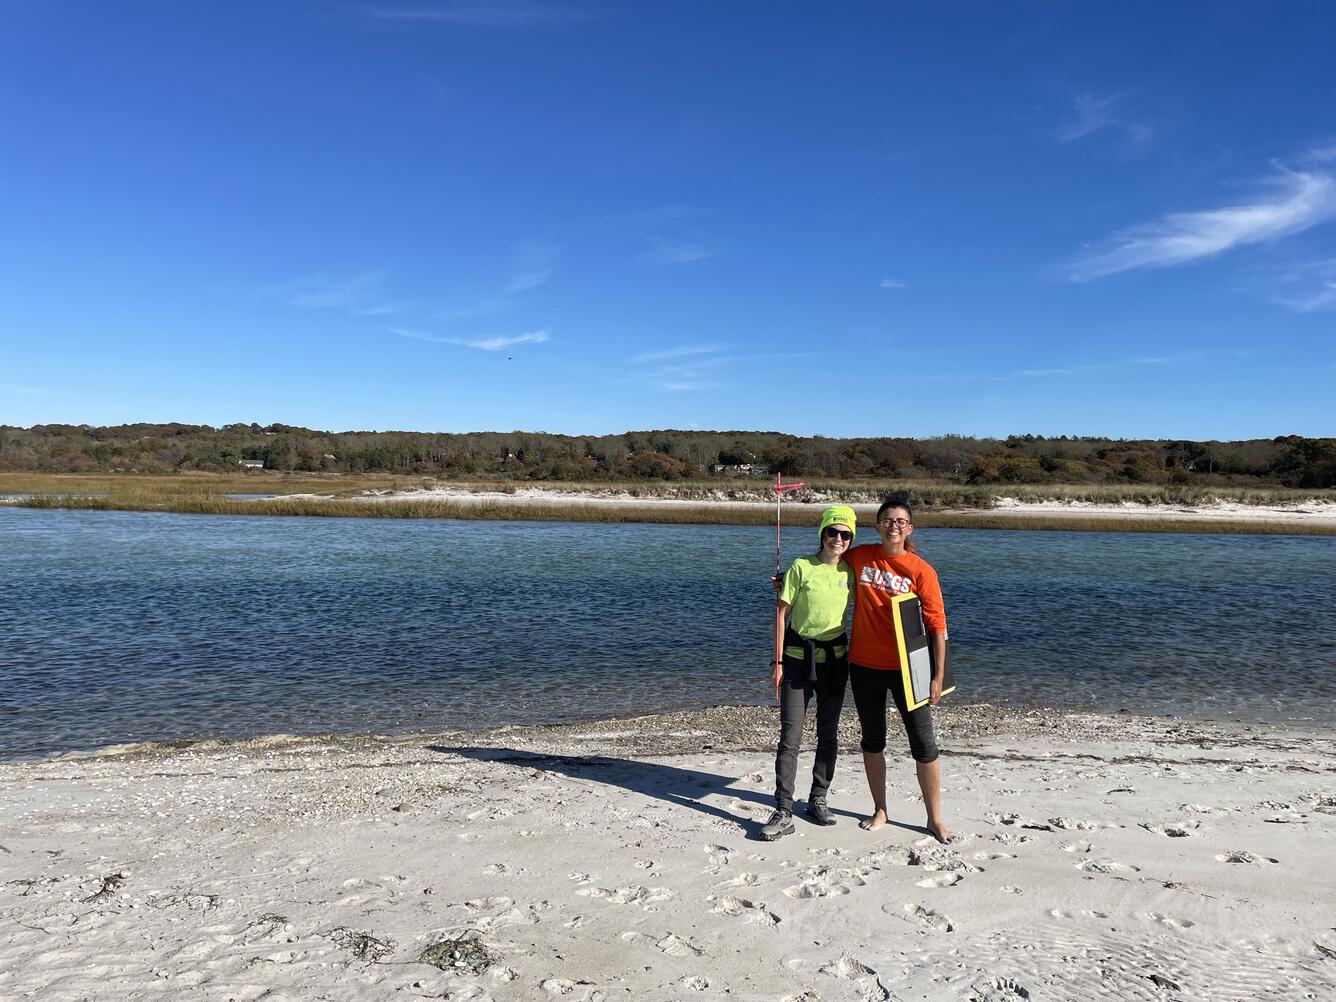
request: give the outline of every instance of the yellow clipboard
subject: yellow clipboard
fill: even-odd
[[[891,601],[891,610],[899,658],[901,681],[907,706],[911,711],[929,702],[931,682],[935,667],[931,644],[923,620],[920,600],[916,594],[910,592],[895,596]],[[953,692],[956,686],[948,657],[943,679],[942,696]]]

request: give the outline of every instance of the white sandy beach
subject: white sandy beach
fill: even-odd
[[[1156,719],[1023,713],[978,706],[941,711],[944,801],[960,840],[945,848],[926,838],[909,761],[891,766],[893,823],[873,834],[854,824],[868,800],[856,751],[842,758],[831,799],[840,823],[821,829],[798,818],[798,833],[772,844],[753,840],[772,803],[774,709],[726,709],[566,727],[394,738],[288,739],[131,749],[98,756],[0,765],[0,998],[49,1000],[124,999],[787,1000],[1336,999],[1336,741],[1330,736]],[[425,950],[444,941],[443,968],[420,962]]]
[[[1246,504],[1232,500],[1190,505],[1133,503],[1103,503],[1074,500],[1029,501],[1002,495],[993,507],[985,509],[938,509],[934,513],[966,520],[971,518],[1004,519],[1023,527],[1026,519],[1066,516],[1083,521],[1108,521],[1111,525],[1145,519],[1180,522],[1186,525],[1220,523],[1336,528],[1336,501],[1314,500],[1289,504]],[[442,501],[513,504],[532,508],[581,506],[654,508],[738,508],[773,511],[774,501],[731,498],[728,491],[716,491],[706,497],[679,497],[633,494],[613,489],[601,491],[523,487],[507,492],[458,487],[442,487],[426,489],[366,492],[357,496],[360,501]],[[809,490],[799,497],[786,498],[786,506],[800,505],[818,507],[845,501],[837,496]],[[870,523],[878,505],[851,501],[860,516]],[[317,499],[327,496],[306,494],[289,497]]]

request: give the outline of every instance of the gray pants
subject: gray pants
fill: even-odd
[[[810,798],[824,798],[832,781],[838,753],[838,725],[848,678],[847,662],[843,658],[817,665],[819,685],[790,684],[788,677],[801,678],[806,669],[801,660],[786,658],[784,666],[785,679],[780,688],[781,731],[776,758],[776,805],[783,810],[791,810],[797,770],[797,761],[807,708],[815,695],[817,703],[816,718],[817,743]]]

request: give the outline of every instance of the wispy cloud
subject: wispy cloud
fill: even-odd
[[[908,287],[908,283],[901,280],[890,278],[882,278],[879,283],[879,287],[885,289],[903,289]]]
[[[1307,313],[1336,310],[1336,258],[1306,262],[1288,267],[1276,280],[1272,297],[1274,301],[1297,312]]]
[[[1092,135],[1104,129],[1117,129],[1129,141],[1135,143],[1146,142],[1151,136],[1151,130],[1143,124],[1120,117],[1116,110],[1126,97],[1125,93],[1098,95],[1086,93],[1077,96],[1073,101],[1074,119],[1056,133],[1059,142],[1066,143]]]
[[[691,345],[655,350],[643,353],[633,357],[630,361],[634,364],[642,364],[692,356],[699,356],[728,351],[733,346],[726,344],[708,344],[706,345]]]
[[[498,351],[522,344],[544,343],[550,340],[550,335],[546,329],[528,332],[516,335],[502,335],[473,338],[465,338],[430,335],[411,328],[387,328],[392,333],[399,336],[423,341],[461,346],[486,351]]]
[[[399,308],[393,305],[385,304],[361,309],[353,310],[357,315],[368,316],[375,316],[388,315],[397,313]]]
[[[307,309],[342,309],[352,311],[362,308],[378,289],[386,276],[384,269],[365,270],[349,279],[330,283],[323,283],[292,295],[288,300],[291,306]]]
[[[754,353],[730,354],[733,346],[725,344],[693,345],[644,353],[627,360],[634,370],[629,378],[667,392],[720,390],[731,384],[721,376],[721,372],[745,372],[753,376],[766,362],[814,357],[814,352],[788,353]]]
[[[665,264],[682,264],[706,259],[716,256],[720,252],[717,248],[692,241],[656,239],[649,255],[654,262]]]
[[[478,339],[455,339],[451,342],[464,346],[485,351],[497,351],[517,345],[548,342],[551,338],[545,329],[512,336],[496,336]]]
[[[555,259],[561,251],[561,245],[549,242],[534,241],[525,245],[520,249],[515,271],[503,289],[503,295],[513,295],[543,285],[551,279]]]
[[[457,3],[426,7],[392,8],[373,8],[367,12],[371,17],[384,20],[434,22],[459,26],[493,28],[522,28],[573,23],[589,19],[592,15],[587,11],[521,2],[506,2],[502,0],[483,2]]]
[[[548,282],[552,274],[549,268],[540,269],[516,273],[506,284],[504,292],[509,295],[535,288]]]
[[[1283,169],[1263,183],[1263,191],[1251,202],[1207,210],[1172,213],[1155,222],[1140,225],[1116,233],[1096,249],[1067,266],[1066,277],[1073,282],[1083,282],[1134,269],[1174,266],[1211,258],[1234,248],[1275,240],[1306,230],[1336,216],[1336,178],[1316,170],[1292,171]]]

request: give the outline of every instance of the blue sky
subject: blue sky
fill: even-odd
[[[659,427],[776,430],[803,435],[1065,434],[1207,438],[1336,435],[1336,59],[1336,6],[1326,3],[917,4],[669,3],[407,0],[166,3],[0,0],[0,423],[279,422],[329,429],[534,430],[590,435]]]

